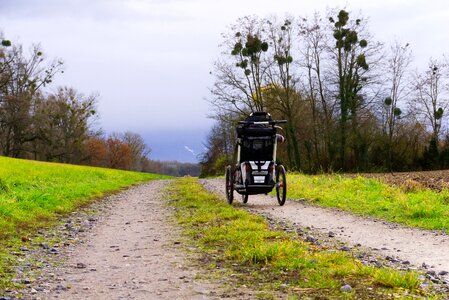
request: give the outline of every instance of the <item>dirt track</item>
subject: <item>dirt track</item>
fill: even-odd
[[[36,293],[36,289],[25,291],[25,298],[57,299],[221,299],[223,295],[217,284],[196,279],[197,275],[205,275],[202,267],[194,264],[196,260],[188,258],[179,231],[170,220],[172,213],[169,207],[164,206],[162,190],[167,181],[155,181],[150,183],[132,188],[109,199],[109,208],[99,216],[98,224],[83,236],[81,244],[69,247],[64,255],[68,258],[62,266],[44,271],[51,274],[44,274],[40,281],[45,281],[44,290]],[[36,282],[29,286],[38,288]],[[246,294],[240,294],[244,299]],[[232,298],[232,294],[226,293]]]
[[[263,214],[273,219],[280,220],[301,228],[311,228],[325,237],[339,240],[348,244],[350,248],[364,247],[372,249],[376,253],[392,261],[401,262],[406,266],[423,267],[433,269],[436,274],[443,274],[449,270],[449,236],[440,232],[435,232],[408,228],[394,224],[373,219],[366,219],[341,211],[313,206],[304,202],[288,200],[283,207],[277,206],[277,201],[274,197],[262,195],[249,196],[247,208],[254,213]],[[210,191],[224,196],[224,179],[213,179],[209,180],[202,180],[203,185]],[[235,193],[236,202],[240,202],[239,194]]]

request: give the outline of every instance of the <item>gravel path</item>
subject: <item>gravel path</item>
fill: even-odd
[[[59,250],[64,262],[61,266],[44,269],[44,274],[25,289],[25,298],[42,299],[221,299],[220,289],[216,284],[196,279],[197,274],[205,273],[200,266],[193,264],[197,262],[185,252],[183,241],[180,237],[179,232],[169,219],[172,214],[171,209],[163,205],[162,190],[167,181],[153,181],[153,182],[135,187],[99,202],[107,202],[99,215],[95,225],[86,231],[82,230],[81,242]]]
[[[60,227],[40,233],[44,241],[32,247],[21,249],[19,255],[24,265],[18,267],[19,274],[15,281],[25,285],[24,289],[17,291],[7,291],[0,299],[197,299],[255,299],[255,292],[244,288],[236,288],[225,278],[212,281],[198,278],[205,277],[205,270],[192,251],[186,251],[188,246],[181,236],[178,228],[170,220],[174,210],[164,205],[163,190],[168,181],[154,181],[130,189],[97,202],[84,212],[74,212],[70,218],[62,221]],[[426,279],[438,283],[447,291],[447,275],[441,275],[449,269],[449,237],[441,233],[407,228],[386,222],[365,219],[340,211],[312,206],[300,201],[288,201],[283,207],[279,207],[275,198],[268,196],[251,196],[246,207],[252,212],[265,215],[273,225],[278,221],[295,226],[312,242],[317,242],[317,238],[334,241],[334,246],[341,242],[349,244],[348,251],[362,247],[368,248],[396,266],[423,268],[427,270]],[[201,181],[206,188],[213,192],[224,196],[224,181],[219,179]],[[56,243],[44,242],[47,240],[60,240]],[[362,259],[370,260],[371,256],[366,256]]]
[[[281,208],[274,197],[262,195],[249,196],[247,208],[253,212],[265,215],[272,218],[305,228],[311,228],[325,236],[347,243],[352,248],[359,246],[369,248],[389,261],[421,268],[428,269],[427,276],[439,278],[442,282],[447,281],[447,271],[449,271],[449,236],[440,232],[408,228],[393,223],[359,217],[346,212],[314,206],[301,201],[288,201]],[[223,179],[211,179],[209,180],[202,180],[202,184],[210,191],[225,196]],[[239,194],[234,193],[235,201],[241,203]]]

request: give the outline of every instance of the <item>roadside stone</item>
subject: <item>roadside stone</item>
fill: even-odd
[[[80,269],[85,269],[87,267],[86,264],[79,262],[77,263],[75,268]]]
[[[56,286],[56,290],[59,291],[67,291],[68,289],[68,287],[61,284],[60,284]]]
[[[350,292],[352,291],[352,287],[349,285],[347,284],[343,286],[339,289],[343,292]]]
[[[430,279],[432,283],[438,284],[439,282],[440,284],[440,280],[437,278],[434,278]]]
[[[441,271],[438,273],[438,275],[443,276],[449,274],[449,272],[447,271],[443,271],[445,270]]]
[[[49,252],[51,254],[59,254],[59,249],[58,249],[54,247],[50,249]]]
[[[318,240],[314,237],[310,235],[308,235],[305,240],[307,242],[315,244],[317,241]]]
[[[419,288],[423,290],[427,290],[429,288],[429,284],[425,283],[423,283],[419,285]]]
[[[386,256],[386,260],[391,262],[393,263],[397,263],[400,261],[395,258],[390,256]]]
[[[23,278],[25,279],[21,279],[20,282],[23,284],[31,284],[32,282],[32,280],[27,278]]]

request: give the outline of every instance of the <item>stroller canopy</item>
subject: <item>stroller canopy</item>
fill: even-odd
[[[243,161],[269,161],[273,159],[273,154],[274,140],[276,133],[276,128],[269,123],[272,121],[271,115],[265,112],[256,112],[253,113],[237,126],[237,137],[240,138],[241,151],[240,160]]]

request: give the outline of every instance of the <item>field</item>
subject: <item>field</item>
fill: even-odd
[[[418,188],[420,189],[427,188],[431,189],[435,191],[439,191],[449,188],[449,170],[441,170],[437,171],[410,172],[388,173],[370,173],[360,174],[361,176],[369,178],[375,178],[379,179],[388,184],[405,188],[414,189]],[[357,175],[346,175],[352,177]]]

